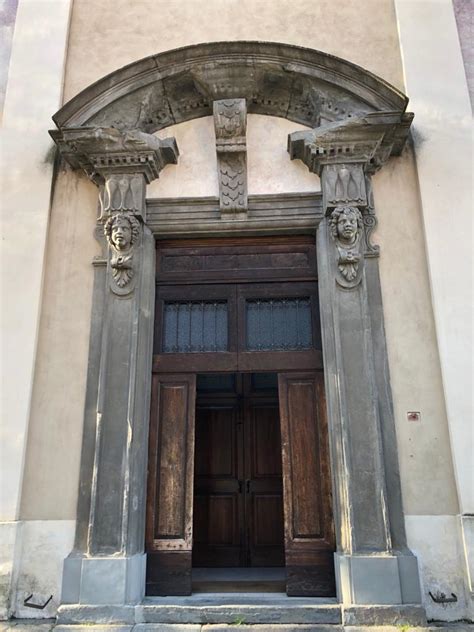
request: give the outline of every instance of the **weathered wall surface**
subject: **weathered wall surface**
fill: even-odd
[[[457,538],[461,554],[457,577],[464,575],[465,597],[468,607],[464,616],[474,617],[474,487],[473,466],[474,440],[472,384],[474,367],[472,354],[473,320],[473,259],[472,244],[473,226],[472,203],[472,113],[469,98],[470,71],[468,50],[464,50],[464,63],[460,44],[466,43],[467,3],[456,1],[457,23],[451,0],[395,0],[406,86],[415,114],[413,133],[432,300],[440,357],[452,456],[459,502],[459,514],[456,518],[456,528],[451,528],[452,538]],[[449,567],[443,563],[452,543],[442,534],[447,530],[434,520],[429,532],[434,543],[434,534],[440,534],[436,541],[443,542],[444,551],[439,554],[439,567]],[[415,542],[420,542],[419,535],[426,530],[426,520],[421,516],[412,516],[409,529]],[[446,573],[443,578],[441,592],[463,594],[462,586],[451,580],[452,574]],[[437,606],[435,616],[446,616],[448,611],[455,617],[456,605]],[[438,72],[442,66],[444,79],[440,83]]]
[[[203,5],[192,0],[175,3],[147,0],[132,4],[126,0],[76,0],[73,7],[65,81],[64,101],[109,72],[145,56],[184,45],[210,41],[246,39],[270,40],[316,48],[355,62],[404,90],[397,26],[392,0],[293,1],[212,0]],[[373,180],[379,225],[373,240],[381,246],[380,266],[405,513],[426,517],[425,526],[433,516],[454,516],[458,510],[432,308],[417,178],[412,152],[408,148],[401,158],[391,160]],[[82,176],[62,171],[57,179],[50,221],[43,300],[20,518],[33,521],[70,521],[75,519],[87,361],[92,282],[92,258],[99,251],[93,236],[96,212],[97,189]],[[249,115],[247,139],[250,194],[319,190],[319,180],[297,162],[290,162],[286,150],[286,134],[303,128],[286,120]],[[181,152],[179,166],[167,166],[148,191],[148,197],[199,196],[218,195],[212,118],[204,118],[160,131],[159,136],[175,135]],[[439,576],[439,561],[426,557],[426,576]],[[421,411],[422,423],[407,422],[406,411]],[[421,546],[418,531],[413,527],[413,541]]]
[[[21,0],[2,3],[0,20],[5,20],[0,36],[3,40],[0,49],[2,68],[0,75],[0,104],[3,108],[0,150],[1,274],[1,348],[0,478],[0,619],[9,612],[11,587],[14,579],[16,554],[19,548],[20,530],[19,516],[38,332],[41,307],[45,252],[49,218],[51,182],[53,171],[51,141],[47,134],[52,109],[57,109],[61,101],[70,7],[70,0],[35,2]],[[15,4],[17,8],[14,29],[12,22]]]
[[[142,0],[132,3],[127,0],[75,0],[72,16],[64,97],[66,101],[96,80],[120,67],[146,56],[179,47],[205,42],[232,40],[250,40],[275,41],[318,49],[351,61],[378,75],[403,90],[403,78],[393,0],[366,0],[360,3],[349,0],[320,0],[316,2],[309,0],[265,0],[257,2],[253,0],[209,0],[204,3],[188,0],[173,2],[161,0]]]

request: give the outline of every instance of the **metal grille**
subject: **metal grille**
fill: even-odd
[[[164,306],[163,329],[163,353],[188,353],[226,351],[228,347],[228,326],[227,303],[223,301],[193,301],[189,302],[165,302]]]
[[[311,302],[308,296],[301,298],[257,299],[246,300],[246,344],[248,350],[298,350],[312,348]]]

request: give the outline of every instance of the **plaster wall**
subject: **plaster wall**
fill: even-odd
[[[413,109],[417,112],[413,131],[430,280],[455,474],[460,506],[459,530],[464,556],[460,571],[465,571],[466,585],[470,592],[470,616],[474,617],[474,592],[472,572],[474,559],[472,543],[474,539],[474,477],[473,456],[474,452],[473,363],[472,349],[474,313],[473,285],[472,152],[472,117],[466,73],[470,79],[468,59],[462,57],[458,29],[452,4],[447,0],[416,2],[412,0],[395,0],[406,84]],[[443,82],[439,81],[439,68],[442,68]],[[464,3],[456,2],[458,10]]]
[[[407,87],[411,97],[411,104],[417,113],[414,129],[414,137],[432,294],[440,351],[450,430],[461,508],[464,513],[474,513],[474,480],[472,455],[474,451],[472,384],[473,261],[472,248],[473,225],[472,214],[472,118],[467,86],[454,15],[451,3],[442,1],[419,3],[406,0],[397,3]],[[443,68],[443,83],[437,80],[439,63]]]
[[[23,522],[15,558],[15,570],[11,614],[17,618],[37,618],[39,613],[42,618],[54,617],[60,602],[63,561],[73,546],[75,526],[75,520],[39,520]],[[44,610],[40,611],[25,606],[24,601],[29,595],[33,595],[31,602],[39,605],[45,603],[51,596],[52,598]]]
[[[9,612],[11,587],[21,525],[18,520],[33,379],[42,290],[44,257],[50,206],[50,197],[54,155],[51,151],[52,143],[46,132],[50,124],[51,113],[61,104],[63,75],[71,0],[35,2],[19,0],[14,27],[3,29],[2,34],[11,38],[10,46],[2,46],[3,56],[1,101],[3,106],[3,115],[0,146],[1,202],[1,331],[0,350],[2,379],[1,390],[0,467],[0,617]],[[8,2],[5,11],[12,10],[16,2]],[[5,92],[3,82],[8,79]]]
[[[459,516],[421,515],[407,515],[406,520],[407,539],[408,545],[418,558],[420,570],[421,587],[428,620],[457,621],[472,617],[469,607],[470,598],[464,582],[462,570],[464,561],[461,537],[461,526]],[[437,598],[442,592],[449,597],[453,592],[458,600],[452,603],[444,604],[436,604],[430,595],[430,591]]]
[[[209,0],[204,3],[191,0],[176,2],[165,0],[142,0],[132,3],[127,0],[82,0],[74,2],[71,23],[64,97],[65,102],[98,79],[122,66],[146,56],[175,48],[204,42],[242,40],[275,41],[318,49],[333,54],[360,65],[403,90],[403,79],[393,0],[365,0],[361,3],[350,0],[294,0],[290,3],[286,0]]]

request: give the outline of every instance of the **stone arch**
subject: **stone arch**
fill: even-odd
[[[85,89],[63,106],[53,117],[58,127],[96,126],[135,129],[150,133],[177,123],[212,114],[213,100],[232,98],[246,98],[248,112],[282,117],[313,128],[325,123],[358,117],[374,112],[388,111],[405,112],[408,98],[391,85],[357,65],[320,51],[281,43],[237,41],[199,44],[152,55],[115,71]]]

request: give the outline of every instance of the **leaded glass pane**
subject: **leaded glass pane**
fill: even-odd
[[[307,349],[312,347],[311,302],[307,296],[302,298],[254,299],[246,301],[246,327],[247,349],[252,351],[267,350],[290,350]]]
[[[185,353],[227,351],[228,345],[227,303],[223,301],[191,301],[187,302],[165,302],[163,322],[163,353]]]

